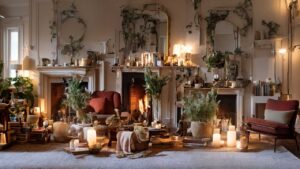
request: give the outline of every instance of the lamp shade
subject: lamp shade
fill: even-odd
[[[35,60],[29,57],[30,56],[25,56],[23,60],[23,68],[21,69],[26,70],[34,70],[35,68]]]
[[[14,70],[21,70],[22,69],[22,65],[20,64],[11,64],[10,68]]]

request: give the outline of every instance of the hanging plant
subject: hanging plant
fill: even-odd
[[[193,32],[193,28],[194,28],[198,29],[200,26],[201,16],[198,10],[200,8],[201,4],[201,0],[192,0],[193,4],[194,12],[195,13],[193,19],[192,23],[191,21],[187,26],[186,24],[186,29],[187,29],[189,34],[192,34]]]
[[[209,12],[209,16],[206,17],[205,20],[207,23],[207,30],[206,28],[208,38],[209,41],[212,46],[214,45],[214,39],[216,24],[220,21],[222,21],[226,19],[229,14],[229,10],[224,10],[220,11],[211,11]]]
[[[78,10],[74,3],[73,2],[69,9],[63,10],[61,13],[62,24],[68,21],[69,20],[73,19],[77,20],[77,23],[83,26],[83,31],[82,35],[78,38],[74,38],[74,36],[70,35],[69,38],[69,43],[64,44],[62,47],[61,54],[71,56],[71,62],[84,47],[84,46],[82,43],[84,39],[86,33],[87,25],[82,18],[78,16]]]
[[[262,25],[265,26],[268,30],[268,38],[272,38],[276,36],[277,34],[278,36],[278,31],[280,27],[281,26],[277,23],[273,21],[270,21],[268,22],[264,20],[262,20]]]
[[[244,0],[244,2],[238,4],[238,6],[236,6],[233,12],[238,16],[247,22],[246,23],[243,27],[242,27],[240,31],[242,36],[246,36],[249,29],[252,25],[253,24],[253,20],[250,13],[251,13],[252,9],[252,1],[250,0]]]

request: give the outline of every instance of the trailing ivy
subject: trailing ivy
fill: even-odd
[[[247,22],[246,23],[243,27],[242,27],[240,31],[242,36],[246,36],[249,29],[252,25],[253,24],[253,20],[250,13],[251,13],[253,5],[251,0],[244,0],[244,2],[238,4],[238,6],[236,6],[233,12],[238,16]]]

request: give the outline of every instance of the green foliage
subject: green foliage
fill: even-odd
[[[191,120],[192,121],[196,121],[207,122],[212,120],[215,115],[219,105],[219,101],[217,101],[216,96],[217,98],[217,93],[215,89],[213,89],[209,92],[208,92],[206,96],[202,94],[196,94],[190,95],[184,98],[184,111]]]
[[[236,6],[233,12],[242,19],[246,21],[246,24],[242,27],[240,31],[242,36],[246,36],[249,29],[252,26],[253,20],[250,13],[251,13],[252,9],[252,1],[250,0],[244,0],[244,2],[239,3],[238,6]]]
[[[273,21],[266,22],[265,20],[262,20],[262,25],[268,28],[268,37],[270,38],[276,36],[278,33],[278,29],[279,31],[280,26],[279,24]]]
[[[83,32],[83,33],[80,37],[75,39],[71,34],[69,37],[69,43],[63,45],[61,52],[61,54],[70,56],[73,58],[84,48],[84,44],[83,46],[82,43],[84,39],[86,33],[87,25],[83,19],[79,16],[78,15],[78,10],[74,3],[72,3],[72,4],[69,8],[62,11],[61,14],[62,20],[62,24],[71,19],[73,19],[77,20],[78,24],[82,25],[84,29]],[[52,31],[51,27],[50,25],[50,28]],[[55,35],[56,37],[56,34]]]
[[[146,68],[144,78],[146,83],[145,90],[146,88],[146,93],[158,99],[159,98],[162,91],[162,88],[166,85],[169,78],[168,76],[160,76],[156,73],[154,73],[148,68]]]
[[[82,84],[82,81],[78,79],[73,79],[68,82],[68,87],[66,88],[67,92],[64,94],[66,94],[66,98],[63,102],[63,104],[64,104],[71,107],[72,109],[76,111],[79,110],[83,110],[87,105],[90,98],[90,93],[87,92]]]
[[[14,94],[15,95],[17,99],[26,99],[29,107],[32,107],[34,103],[33,86],[33,85],[30,78],[26,77],[19,76],[12,78],[8,78],[1,81],[0,88],[0,95],[3,99],[3,97],[7,100],[11,99],[10,98],[10,94],[8,91],[9,87],[15,87],[16,91]]]
[[[146,45],[147,37],[149,34],[153,34],[157,35],[156,24],[157,26],[157,20],[150,15],[144,13],[144,10],[133,8],[127,6],[123,6],[121,11],[122,23],[122,30],[123,38],[125,46],[125,49],[133,52],[134,54],[139,48],[143,49]],[[141,25],[137,25],[138,21],[142,21]]]
[[[213,52],[208,55],[207,55],[203,57],[203,61],[205,62],[207,66],[209,71],[212,69],[210,68],[217,68],[219,69],[224,67],[225,65],[225,61],[228,56],[231,53],[229,52],[222,53],[221,51],[215,51],[217,52]]]
[[[207,30],[207,35],[212,46],[214,46],[214,34],[216,26],[216,24],[220,21],[222,21],[226,19],[229,14],[229,11],[225,10],[223,11],[211,11],[209,12],[209,16],[205,18],[205,20],[207,23],[207,27],[206,32]]]

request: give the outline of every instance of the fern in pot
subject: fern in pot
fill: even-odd
[[[217,93],[215,89],[212,89],[211,91],[207,93],[207,95],[197,93],[197,94],[190,95],[184,98],[184,110],[187,115],[191,121],[191,129],[193,137],[198,138],[211,138],[211,137],[213,133],[213,119],[215,116],[218,109],[219,103],[219,101],[217,101]]]
[[[66,97],[63,102],[63,104],[69,106],[75,111],[76,111],[76,115],[77,119],[81,121],[81,122],[85,122],[87,116],[86,115],[84,111],[84,110],[88,104],[88,102],[90,98],[90,93],[86,91],[84,86],[81,80],[74,78],[68,82],[68,85],[66,89],[66,94],[65,92]]]

